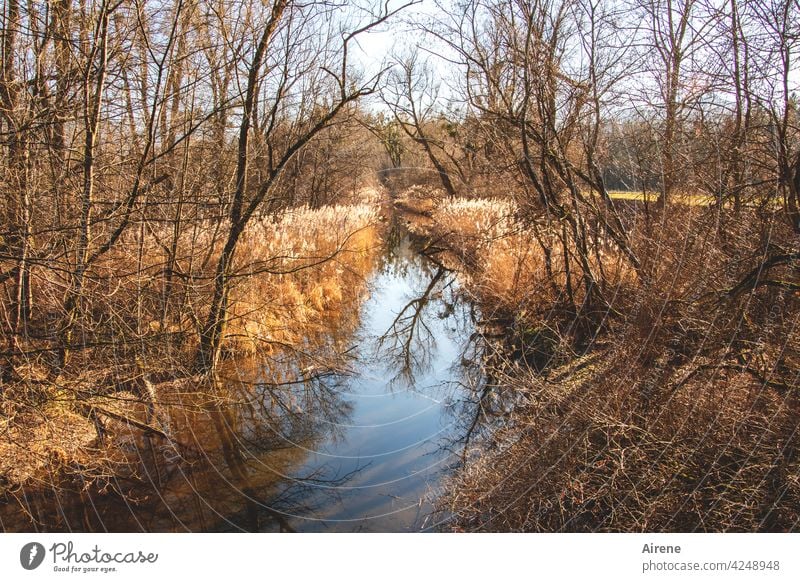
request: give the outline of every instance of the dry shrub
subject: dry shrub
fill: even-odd
[[[481,400],[487,422],[495,413],[504,417],[468,448],[464,467],[452,479],[439,505],[454,517],[450,525],[457,530],[532,531],[781,531],[794,530],[800,518],[800,408],[797,371],[800,367],[799,297],[791,288],[799,280],[796,266],[784,264],[763,273],[773,284],[741,288],[741,282],[769,256],[794,249],[793,236],[778,216],[747,209],[737,216],[712,208],[674,205],[647,218],[639,207],[629,207],[626,216],[635,252],[643,264],[641,277],[604,246],[589,261],[604,276],[612,306],[605,325],[578,354],[568,348],[556,288],[564,286],[564,272],[554,251],[551,278],[546,274],[542,253],[532,233],[500,218],[514,215],[494,202],[464,204],[443,202],[431,215],[436,223],[424,225],[426,237],[449,232],[448,246],[457,248],[468,271],[467,288],[478,300],[483,313],[512,313],[503,324],[485,328],[491,335],[518,336],[538,346],[551,342],[545,362],[525,358],[516,341],[492,344],[488,392],[495,398]]]
[[[81,465],[85,467],[99,465],[94,447],[96,434],[92,422],[64,406],[59,406],[58,402],[49,402],[36,413],[32,411],[23,412],[15,416],[12,422],[6,421],[7,425],[4,436],[0,441],[0,472],[3,476],[6,484],[15,488],[21,485],[48,483],[47,478],[51,473],[56,473],[70,464]]]
[[[433,188],[416,184],[404,189],[398,193],[394,200],[396,205],[406,211],[425,216],[428,216],[436,210],[446,199],[446,194],[443,189]]]
[[[776,392],[743,373],[721,372],[682,385],[679,379],[686,371],[680,370],[659,382],[618,352],[603,352],[563,367],[547,380],[532,372],[517,370],[500,380],[522,400],[505,426],[474,451],[473,458],[449,484],[448,495],[439,502],[455,516],[452,527],[464,530],[521,531],[786,531],[794,529],[800,516],[800,463],[796,455],[799,424],[797,395]]]
[[[469,282],[468,289],[483,307],[501,318],[523,311],[531,315],[542,311],[547,312],[555,305],[564,301],[563,290],[567,274],[557,234],[543,229],[538,233],[518,219],[519,210],[512,201],[496,199],[447,199],[432,197],[439,202],[428,214],[433,221],[422,225],[412,223],[412,229],[446,247],[447,253],[457,259],[452,263],[455,268],[461,268]],[[608,285],[619,291],[637,285],[637,276],[619,252],[601,245],[589,258],[589,263],[595,272],[602,273]],[[577,264],[572,264],[571,280],[575,293],[575,300],[579,302],[583,299],[583,292],[576,273]],[[553,249],[549,274],[542,249],[543,245]],[[408,190],[400,199],[423,196],[417,190]],[[568,250],[573,257],[576,252],[572,244]]]

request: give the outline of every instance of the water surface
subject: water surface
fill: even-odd
[[[458,299],[456,277],[417,253],[406,237],[388,249],[386,257],[369,284],[371,295],[362,308],[353,374],[337,384],[339,395],[350,412],[330,426],[326,434],[307,455],[304,462],[290,473],[295,479],[317,474],[320,481],[296,506],[297,514],[290,517],[290,524],[299,531],[409,531],[434,528],[438,519],[431,516],[430,496],[435,496],[439,482],[458,459],[453,447],[463,426],[456,411],[473,396],[462,366],[464,351],[474,330],[469,306]]]
[[[116,426],[117,443],[133,463],[121,459],[117,470],[88,482],[79,470],[72,482],[56,481],[7,499],[0,507],[0,526],[7,531],[255,531],[386,532],[435,530],[447,516],[433,513],[432,503],[448,474],[460,460],[464,437],[475,424],[480,378],[468,350],[476,347],[473,308],[460,297],[455,275],[417,252],[405,232],[393,227],[358,304],[309,331],[302,345],[278,351],[260,360],[241,358],[228,362],[219,380],[210,384],[164,386],[156,421],[168,430],[174,442],[124,426]]]

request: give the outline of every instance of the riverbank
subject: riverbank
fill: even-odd
[[[367,298],[366,282],[380,254],[384,229],[376,195],[365,202],[312,209],[304,206],[285,212],[280,220],[258,221],[245,233],[233,274],[229,321],[223,343],[225,360],[214,376],[196,376],[191,367],[201,313],[210,293],[209,276],[220,242],[213,229],[189,228],[177,244],[175,274],[167,294],[168,312],[156,277],[163,269],[158,231],[140,241],[139,268],[129,269],[127,248],[109,255],[102,267],[118,274],[115,287],[93,316],[107,325],[108,343],[78,349],[58,379],[47,373],[45,359],[32,357],[16,368],[20,377],[3,385],[3,428],[0,438],[0,517],[6,531],[45,529],[137,531],[149,520],[148,531],[205,530],[210,524],[185,515],[179,523],[170,518],[171,504],[184,507],[188,499],[212,499],[221,515],[237,513],[243,502],[241,494],[223,494],[225,481],[236,482],[242,491],[263,490],[277,480],[274,471],[256,471],[244,466],[237,446],[242,432],[258,451],[257,458],[278,472],[297,457],[276,435],[275,426],[310,446],[314,438],[314,428],[294,413],[299,403],[290,388],[339,371],[347,362],[341,356],[352,344],[360,306]],[[137,329],[116,328],[107,321],[136,320]],[[206,256],[190,254],[205,239]],[[310,402],[307,410],[319,410],[322,404]]]
[[[253,272],[232,287],[225,358],[212,378],[183,373],[176,366],[170,379],[160,375],[165,359],[141,363],[140,393],[133,382],[117,389],[77,385],[70,399],[44,407],[37,425],[27,416],[11,427],[0,444],[6,485],[0,515],[5,531],[293,531],[390,532],[438,530],[447,519],[433,508],[443,482],[461,460],[460,448],[478,412],[481,384],[473,305],[464,299],[454,275],[421,252],[406,229],[379,199],[367,204],[292,210],[279,221],[259,222],[245,237],[236,273]],[[120,361],[114,372],[121,374],[128,362]],[[26,445],[35,453],[24,459]]]
[[[449,259],[457,261],[467,290],[484,315],[484,329],[496,350],[487,361],[495,397],[513,395],[513,406],[485,440],[474,443],[463,468],[450,482],[440,508],[455,517],[448,527],[460,531],[784,531],[794,528],[800,515],[800,464],[797,453],[800,418],[796,373],[798,362],[798,297],[786,287],[759,284],[747,277],[760,262],[746,225],[758,223],[759,216],[740,217],[723,239],[700,240],[697,233],[714,232],[714,212],[701,208],[668,209],[655,239],[647,240],[643,217],[630,231],[635,253],[652,262],[645,282],[623,264],[608,245],[596,249],[594,269],[604,269],[614,282],[608,309],[597,318],[572,310],[550,284],[556,278],[564,289],[564,265],[549,257],[509,203],[490,200],[454,200],[417,190],[400,194],[399,203],[414,230]],[[791,235],[779,226],[773,243],[791,245]],[[791,281],[796,273],[778,268],[769,277]],[[647,255],[657,249],[657,264]]]

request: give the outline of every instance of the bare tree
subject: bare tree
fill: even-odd
[[[800,148],[797,144],[796,135],[800,125],[796,100],[793,96],[792,77],[797,71],[797,59],[796,52],[800,46],[800,4],[795,0],[756,0],[746,4],[747,15],[755,26],[752,42],[761,44],[761,50],[750,52],[758,71],[760,89],[753,96],[770,116],[770,131],[776,169],[776,193],[782,199],[786,215],[795,232],[800,232]]]
[[[200,369],[212,369],[216,363],[227,317],[227,307],[231,270],[238,243],[249,222],[272,193],[291,159],[316,135],[327,127],[353,103],[377,91],[380,74],[361,83],[351,78],[348,55],[352,42],[361,34],[381,24],[404,7],[390,9],[387,3],[378,14],[368,16],[366,22],[359,22],[352,28],[339,31],[340,43],[333,47],[335,35],[323,36],[322,53],[313,52],[313,47],[305,47],[305,59],[300,58],[290,36],[286,45],[273,47],[273,36],[282,24],[287,35],[296,35],[294,28],[318,25],[325,13],[312,4],[309,8],[291,6],[287,0],[278,0],[260,34],[247,72],[239,133],[235,187],[231,200],[224,245],[215,270],[213,294],[208,314],[201,330],[197,364]],[[249,143],[253,117],[257,112],[263,119],[259,139],[266,147],[266,169],[259,182],[251,187],[248,183]],[[287,139],[280,139],[279,122],[285,106],[286,89],[304,81],[308,84],[296,112],[293,130]],[[278,60],[271,64],[278,73],[276,84],[278,90],[270,95],[263,110],[259,111],[255,105],[258,89],[269,90],[262,71],[265,62],[273,53]],[[326,93],[319,91],[328,80],[330,90]]]
[[[431,135],[433,119],[437,111],[438,88],[433,79],[433,72],[420,58],[418,50],[414,50],[407,58],[398,59],[392,72],[391,81],[382,97],[390,109],[397,124],[409,138],[422,147],[428,159],[435,169],[448,197],[455,197],[457,192],[443,160],[443,145]]]

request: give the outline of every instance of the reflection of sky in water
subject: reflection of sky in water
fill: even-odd
[[[442,448],[446,437],[452,435],[454,417],[446,413],[446,403],[458,398],[461,390],[454,379],[464,344],[471,331],[465,306],[452,302],[453,275],[437,272],[437,268],[412,251],[406,239],[387,255],[387,260],[371,283],[372,295],[363,307],[355,374],[338,387],[353,408],[339,427],[339,438],[323,439],[293,475],[301,476],[316,471],[331,477],[352,474],[346,483],[337,488],[335,500],[326,486],[312,492],[309,503],[317,509],[291,518],[292,526],[299,530],[324,531],[397,531],[418,529],[430,506],[419,502],[435,484],[441,472],[452,460]]]
[[[231,361],[232,370],[215,389],[205,384],[180,385],[173,400],[182,404],[168,411],[172,433],[188,446],[180,460],[166,443],[131,430],[135,467],[109,478],[107,492],[53,488],[26,494],[24,505],[48,531],[275,531],[404,531],[420,529],[431,507],[420,500],[437,484],[443,470],[454,460],[443,447],[463,433],[474,410],[474,396],[457,383],[463,349],[474,329],[467,306],[453,299],[455,280],[412,250],[409,240],[392,231],[383,261],[370,280],[370,294],[358,313],[319,328],[307,340],[307,354],[277,353],[269,359]],[[351,375],[330,376],[303,383],[295,380],[326,370],[328,357],[349,349]],[[13,532],[33,529],[25,516],[9,504],[7,512],[0,505],[0,526]],[[459,402],[466,403],[467,411],[457,411]]]

